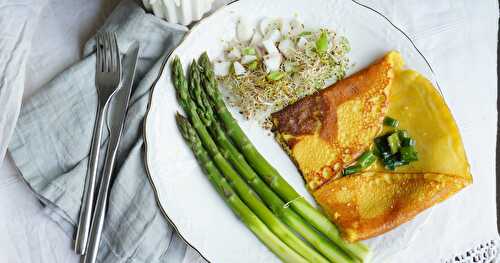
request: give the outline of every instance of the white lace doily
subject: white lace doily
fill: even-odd
[[[461,254],[456,255],[448,259],[443,261],[443,263],[488,263],[493,262],[498,252],[498,241],[492,240],[480,244],[473,248]]]

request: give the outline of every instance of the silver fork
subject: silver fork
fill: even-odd
[[[97,172],[102,131],[105,118],[104,117],[109,101],[119,88],[121,77],[121,62],[115,33],[99,33],[96,38],[96,68],[95,81],[98,97],[98,105],[95,124],[94,128],[86,178],[82,200],[77,231],[74,248],[76,253],[81,255],[85,254],[88,244],[94,201],[94,196],[96,188]]]

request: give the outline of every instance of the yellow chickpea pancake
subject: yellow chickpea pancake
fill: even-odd
[[[308,189],[329,217],[341,230],[344,238],[350,241],[362,240],[382,234],[413,218],[422,211],[446,199],[472,182],[469,166],[457,126],[442,96],[426,78],[417,72],[403,68],[403,59],[399,53],[392,51],[366,68],[340,81],[277,112],[272,114],[273,128],[277,139],[293,160],[305,179]]]

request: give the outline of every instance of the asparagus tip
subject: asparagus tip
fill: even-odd
[[[181,134],[184,138],[189,140],[189,132],[190,124],[188,120],[188,119],[178,112],[176,112],[176,116],[175,117],[177,124],[178,127]]]
[[[174,80],[178,78],[181,75],[183,75],[182,68],[182,64],[178,56],[175,56],[172,62],[172,75]],[[174,86],[176,86],[175,84]]]

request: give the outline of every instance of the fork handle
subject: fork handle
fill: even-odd
[[[95,263],[101,238],[107,208],[109,193],[116,154],[118,148],[119,138],[116,140],[112,140],[115,138],[111,138],[108,147],[102,176],[99,187],[99,190],[92,219],[92,223],[89,234],[90,235],[88,243],[88,247],[83,259],[82,263]]]
[[[97,172],[101,140],[102,131],[107,104],[99,104],[96,115],[96,120],[93,133],[87,172],[79,218],[75,242],[74,249],[76,253],[82,255],[86,252],[91,224],[97,176]]]

